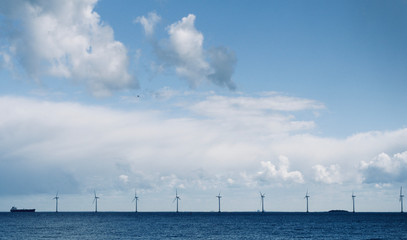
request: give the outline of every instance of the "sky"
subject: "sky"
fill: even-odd
[[[330,1],[249,1],[119,0],[50,0],[0,0],[0,211],[7,211],[13,206],[48,211],[55,210],[54,195],[59,192],[59,211],[93,211],[94,190],[100,198],[98,204],[99,211],[133,211],[135,190],[139,196],[138,211],[175,211],[175,189],[180,195],[180,211],[217,211],[217,194],[222,194],[222,211],[255,211],[261,209],[260,192],[265,193],[265,211],[305,211],[305,192],[309,191],[310,211],[325,211],[333,209],[352,210],[352,191],[356,196],[356,211],[400,211],[400,187],[407,184],[407,0],[379,1],[374,0]]]

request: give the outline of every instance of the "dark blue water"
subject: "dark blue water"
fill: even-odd
[[[176,213],[101,213],[0,213],[0,239],[407,239],[407,214],[393,213],[296,213]]]

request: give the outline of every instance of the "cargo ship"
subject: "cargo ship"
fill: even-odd
[[[10,212],[35,212],[35,209],[17,209],[17,208],[13,206],[10,210]]]

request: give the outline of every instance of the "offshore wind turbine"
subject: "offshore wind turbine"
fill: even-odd
[[[402,192],[402,187],[400,187],[400,197],[399,201],[400,199],[401,209],[401,213],[403,213],[403,200],[404,196]]]
[[[95,214],[97,211],[97,202],[99,198],[98,196],[97,198],[96,192],[94,189],[94,198],[93,202],[95,205]]]
[[[52,199],[55,199],[56,203],[56,212],[58,212],[58,201],[59,199],[58,192],[57,192],[55,197]]]
[[[309,205],[308,207],[309,197],[310,197],[308,193],[308,188],[305,196],[304,199],[306,199],[306,212],[309,213]]]
[[[133,202],[135,202],[135,211],[137,214],[138,210],[137,206],[138,200],[139,196],[138,198],[137,193],[135,190],[135,195],[132,201]]]
[[[353,209],[353,213],[355,213],[355,200],[356,194],[355,196],[353,190],[352,193],[352,197]]]
[[[173,201],[173,202],[176,201],[176,212],[178,213],[179,212],[178,209],[178,201],[181,200],[177,193],[177,188],[176,191],[176,195]]]
[[[218,198],[218,210],[219,214],[221,211],[221,207],[220,200],[222,196],[220,195],[220,191],[218,195],[219,196],[215,196]]]
[[[262,213],[264,213],[264,202],[265,194],[261,192],[260,191],[261,203],[262,209]]]

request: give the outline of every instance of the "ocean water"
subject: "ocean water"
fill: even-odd
[[[395,213],[290,213],[160,213],[109,212],[87,213],[70,213],[66,212],[54,213],[10,213],[0,213],[0,239],[407,239],[407,214]]]

